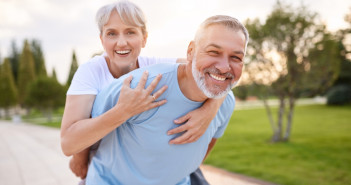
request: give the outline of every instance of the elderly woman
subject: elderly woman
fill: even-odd
[[[148,74],[144,73],[141,81],[135,89],[130,89],[131,76],[125,80],[118,102],[112,109],[100,116],[95,118],[90,117],[93,104],[96,96],[100,90],[108,85],[115,79],[135,69],[154,64],[168,62],[173,63],[182,61],[171,58],[151,58],[139,56],[141,49],[145,46],[147,39],[147,33],[144,16],[141,10],[133,3],[126,1],[116,2],[102,7],[97,13],[96,18],[100,32],[100,39],[105,51],[102,56],[96,56],[86,63],[80,66],[73,79],[70,87],[67,93],[66,103],[61,128],[61,143],[64,154],[68,156],[74,155],[70,162],[70,166],[73,172],[83,179],[86,175],[89,158],[89,154],[93,156],[94,147],[91,147],[110,132],[115,129],[131,117],[141,112],[163,105],[167,100],[155,101],[168,87],[163,87],[153,94],[150,94],[155,88],[162,76],[157,77],[149,86],[145,88],[145,84]],[[202,107],[187,114],[179,119],[175,120],[175,124],[186,123],[170,131],[166,134],[174,134],[184,132],[181,136],[170,141],[170,144],[184,144],[196,141],[206,130],[211,121],[215,116],[223,100],[223,99],[216,100],[212,99],[204,103]]]

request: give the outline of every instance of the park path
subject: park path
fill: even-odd
[[[51,128],[28,124],[22,123],[14,123],[0,120],[0,185],[78,185],[79,179],[72,174],[68,167],[69,158],[62,153],[60,146],[60,134],[58,129]],[[206,178],[210,183],[212,185],[271,185],[268,183],[244,176],[228,172],[211,166],[203,165],[201,167]]]

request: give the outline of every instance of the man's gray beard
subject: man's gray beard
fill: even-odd
[[[206,86],[205,83],[205,76],[200,73],[196,68],[196,58],[194,58],[192,62],[192,71],[193,77],[198,87],[208,98],[212,98],[217,99],[222,97],[226,95],[238,82],[239,81],[234,81],[234,83],[233,84],[229,84],[227,88],[221,92],[216,94],[211,92]]]

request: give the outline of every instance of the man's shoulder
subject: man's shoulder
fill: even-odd
[[[152,65],[142,68],[140,68],[131,72],[131,74],[135,73],[139,73],[139,74],[143,72],[143,71],[148,71],[149,73],[149,77],[156,76],[159,74],[164,74],[171,73],[176,71],[178,67],[178,64],[176,63],[161,63]],[[141,70],[142,72],[140,72]]]
[[[225,114],[229,114],[231,115],[234,110],[235,106],[235,99],[234,95],[232,91],[230,91],[227,95],[220,109],[221,112]]]

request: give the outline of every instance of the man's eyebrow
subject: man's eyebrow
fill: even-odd
[[[207,49],[209,47],[214,47],[218,49],[222,49],[222,47],[216,44],[212,43],[208,44],[205,48]],[[244,55],[244,52],[242,51],[233,51],[233,53],[238,54]]]

